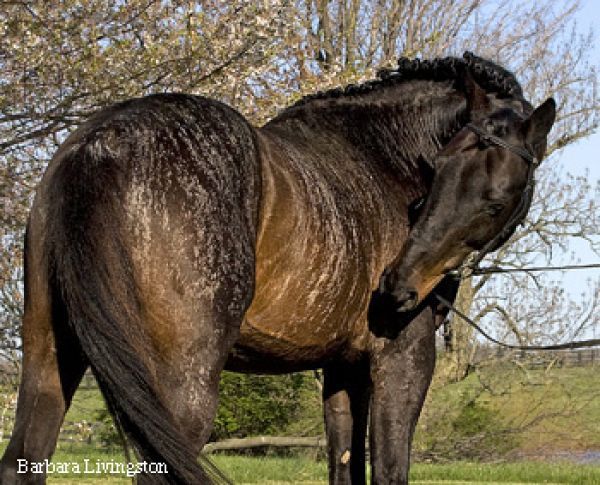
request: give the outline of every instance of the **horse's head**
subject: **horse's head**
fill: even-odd
[[[533,186],[533,171],[544,153],[547,135],[555,119],[555,102],[550,98],[526,117],[508,101],[503,102],[489,97],[474,82],[469,81],[470,87],[467,105],[470,112],[470,123],[459,131],[439,153],[434,162],[434,175],[431,189],[399,258],[382,276],[380,291],[393,295],[399,311],[410,310],[425,298],[447,272],[460,266],[470,253],[476,250],[482,255],[496,249],[508,239],[529,208]]]

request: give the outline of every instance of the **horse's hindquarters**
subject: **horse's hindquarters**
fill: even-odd
[[[92,368],[111,410],[144,460],[166,463],[171,479],[180,483],[207,483],[209,474],[198,465],[196,457],[210,433],[215,409],[218,377],[254,292],[254,254],[259,184],[257,154],[253,129],[236,113],[219,103],[183,95],[163,95],[134,100],[103,111],[73,134],[54,157],[35,197],[32,222],[37,238],[34,261],[44,252],[48,265],[31,265],[26,306],[32,308],[51,294],[61,295],[65,307],[57,314],[67,320]],[[52,454],[68,395],[53,397],[50,392],[60,392],[55,359],[63,359],[49,334],[58,339],[61,327],[50,321],[54,312],[27,313],[30,342],[47,341],[47,348],[24,345],[24,372],[25,400],[20,398],[17,416],[21,416],[0,471],[3,482],[12,483],[17,459],[26,454],[41,461]],[[49,290],[39,295],[40,279]],[[50,368],[40,372],[40,361]],[[33,429],[35,436],[23,435]]]
[[[168,140],[169,147],[157,146],[155,152],[170,155],[147,161],[133,170],[125,201],[126,227],[145,329],[157,354],[156,361],[151,363],[160,384],[159,391],[195,451],[199,451],[210,434],[216,402],[218,378],[232,344],[237,338],[243,316],[252,298],[255,278],[255,238],[259,186],[257,153],[252,129],[229,109],[219,105],[208,104],[203,112],[192,112],[196,118],[189,131],[182,135],[179,130],[155,138],[159,142]]]

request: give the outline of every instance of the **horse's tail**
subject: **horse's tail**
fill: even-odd
[[[147,475],[145,479],[153,483],[195,484],[216,481],[223,477],[207,459],[201,458],[202,466],[190,450],[172,415],[159,396],[147,357],[151,345],[143,327],[139,292],[134,275],[132,258],[125,242],[123,224],[121,220],[124,178],[121,157],[102,147],[101,141],[88,140],[53,161],[54,171],[48,190],[48,203],[46,244],[51,263],[50,279],[61,294],[67,309],[68,319],[88,360],[117,426],[121,427],[139,454],[140,462],[164,463],[168,473]]]

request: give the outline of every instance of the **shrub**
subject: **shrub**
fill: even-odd
[[[212,439],[217,440],[228,438],[251,436],[266,434],[274,435],[283,433],[286,427],[299,417],[303,408],[303,398],[307,390],[315,392],[313,378],[310,374],[302,373],[272,376],[243,374],[224,372],[221,377],[220,388],[220,402],[214,428]]]

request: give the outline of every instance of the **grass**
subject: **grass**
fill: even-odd
[[[290,458],[233,456],[218,455],[211,457],[211,460],[232,479],[234,483],[259,483],[272,482],[325,483],[327,478],[327,466],[325,462],[302,457]]]
[[[444,464],[415,464],[411,470],[411,483],[416,484],[488,484],[600,484],[600,466],[578,465],[564,463],[520,462],[519,463],[493,464],[460,463]],[[288,458],[215,455],[211,459],[235,484],[283,484],[324,485],[327,481],[327,470],[325,462],[303,457]],[[100,450],[80,445],[62,445],[56,453],[53,462],[77,462],[83,464],[83,459],[87,458],[94,464],[96,460],[122,462],[123,458],[119,451]],[[126,477],[105,475],[95,476],[70,473],[65,475],[50,475],[47,482],[52,485],[96,484],[123,485],[131,483]]]
[[[505,427],[515,429],[514,435],[517,439],[517,447],[512,456],[512,463],[494,464],[469,463],[433,464],[416,463],[411,469],[411,484],[525,484],[600,484],[600,466],[523,461],[524,457],[548,457],[552,452],[600,449],[600,389],[595,385],[598,368],[570,368],[528,371],[509,366],[492,366],[480,370],[462,382],[433,389],[420,423],[419,435],[415,443],[416,451],[428,444],[423,437],[435,434],[440,442],[456,433],[451,424],[461,403],[473,400],[485,407],[501,420]],[[237,484],[281,484],[300,483],[306,485],[325,484],[327,479],[326,463],[306,457],[284,458],[215,455],[211,459]],[[66,417],[62,437],[85,434],[86,423],[93,421],[102,407],[102,398],[96,388],[84,387],[77,392],[72,406]],[[53,460],[57,462],[82,462],[85,457],[92,462],[123,461],[121,452],[99,449],[95,436],[91,444],[61,442]],[[48,484],[130,484],[130,480],[124,477],[104,475],[100,476],[68,474],[49,476]],[[7,442],[0,443],[0,455]]]
[[[432,464],[415,464],[411,470],[411,483],[487,483],[529,483],[533,484],[550,483],[573,484],[600,484],[600,467],[565,464],[554,464],[530,462],[494,464],[455,463],[446,465]],[[269,483],[273,482],[288,483],[326,483],[327,471],[325,462],[301,458],[255,458],[235,456],[216,456],[213,461],[236,483]]]
[[[552,464],[540,462],[521,462],[517,463],[493,464],[458,463],[446,464],[415,464],[411,470],[411,477],[414,483],[429,481],[471,483],[533,483],[537,484],[546,483],[577,484],[600,484],[600,467],[587,465],[576,465],[564,463],[558,463]]]
[[[501,373],[494,369],[488,370],[483,378],[497,390],[496,395],[488,394],[482,395],[482,401],[497,414],[501,415],[506,427],[522,429],[519,435],[519,452],[526,455],[535,455],[539,450],[550,451],[600,449],[600,388],[596,383],[597,368],[571,368],[551,369],[546,372],[542,370],[524,372],[513,368],[510,372]]]
[[[566,451],[600,450],[600,388],[597,384],[597,367],[539,369],[534,370],[520,369],[513,365],[495,363],[487,367],[482,367],[462,382],[442,386],[433,384],[418,425],[414,445],[415,451],[425,456],[433,449],[438,455],[447,456],[447,447],[452,446],[457,437],[456,422],[466,403],[474,403],[488,411],[487,415],[493,418],[492,429],[498,431],[498,435],[485,450],[493,458],[548,458]],[[505,439],[514,448],[508,456],[497,454]],[[485,443],[475,443],[479,446]]]

